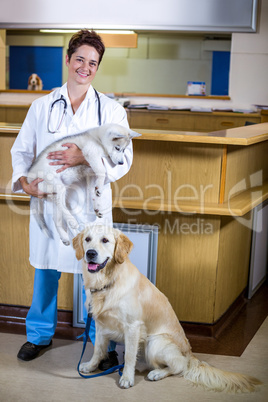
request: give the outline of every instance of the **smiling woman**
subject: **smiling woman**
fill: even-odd
[[[87,45],[79,46],[79,49],[74,52],[70,58],[66,54],[66,64],[68,68],[68,83],[74,81],[78,84],[89,86],[95,77],[98,68],[99,62],[99,55],[95,48]]]
[[[85,31],[80,31],[71,42],[72,47],[67,57],[67,61],[69,76],[66,84],[44,96],[39,97],[32,104],[18,136],[12,148],[13,174],[14,191],[22,190],[35,199],[44,198],[44,218],[53,237],[48,238],[41,230],[31,215],[30,222],[31,229],[30,233],[31,265],[37,268],[35,274],[33,302],[27,316],[27,341],[21,348],[18,354],[18,358],[24,360],[31,360],[37,357],[40,351],[40,346],[49,345],[56,329],[57,313],[56,315],[57,303],[58,282],[62,272],[66,272],[68,263],[72,273],[81,270],[79,263],[75,261],[74,249],[68,245],[60,257],[61,250],[60,238],[56,232],[52,233],[56,227],[49,219],[54,217],[49,211],[47,195],[54,192],[50,189],[39,189],[39,183],[44,181],[40,178],[43,167],[37,174],[38,178],[28,182],[26,175],[36,156],[41,154],[53,139],[61,141],[65,136],[79,133],[83,133],[98,125],[98,103],[95,91],[91,84],[103,53],[91,43],[91,38],[95,41],[98,36],[95,32],[86,31],[87,40],[78,40],[84,37]],[[96,150],[90,159],[90,165],[92,169],[96,159],[100,159],[100,164],[103,171],[100,177],[107,180],[104,186],[95,184],[99,193],[103,187],[102,197],[107,207],[101,218],[103,222],[112,223],[112,198],[110,182],[118,179],[128,172],[132,162],[132,146],[130,138],[123,156],[123,164],[115,165],[114,160],[108,157],[106,166],[102,151]],[[128,125],[126,111],[115,101],[99,93],[100,102],[102,110],[102,126],[96,128],[102,130],[105,124],[114,123],[128,131]],[[73,142],[69,144],[64,141],[65,152],[59,147],[60,155],[52,162],[56,169],[61,172],[70,167],[78,166],[82,169],[85,159],[81,147]],[[66,113],[63,123],[53,137],[47,129],[47,118],[51,105],[62,96],[66,99],[67,106]],[[88,222],[97,220],[93,204],[84,203],[78,212]],[[72,208],[76,202],[76,190],[68,195],[68,203]],[[80,182],[79,190],[87,192],[87,180]],[[45,327],[50,327],[51,333],[41,330]],[[46,309],[48,315],[38,314]],[[62,229],[62,223],[58,222],[57,227]],[[44,158],[51,157],[49,152]],[[40,307],[44,304],[50,308]],[[38,241],[38,247],[33,243]],[[33,203],[30,208],[33,212]],[[62,202],[58,203],[64,208]],[[108,365],[113,363],[108,360]],[[102,43],[100,48],[104,50]],[[53,252],[54,246],[57,251]],[[28,347],[31,343],[30,352]],[[58,194],[63,195],[60,190]]]
[[[66,65],[68,68],[68,80],[67,78],[68,92],[74,114],[75,113],[85,98],[86,94],[86,90],[89,87],[94,79],[105,50],[104,45],[99,35],[93,31],[91,31],[90,36],[87,30],[81,30],[71,38],[67,52],[66,59]],[[81,86],[85,89],[84,91],[81,91]]]

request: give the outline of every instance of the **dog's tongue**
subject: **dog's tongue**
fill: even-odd
[[[88,264],[88,269],[92,271],[98,270],[97,269],[99,266],[99,264],[89,263]]]

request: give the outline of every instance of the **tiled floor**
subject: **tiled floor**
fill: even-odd
[[[200,387],[195,387],[182,378],[174,376],[157,382],[146,381],[147,367],[141,362],[137,362],[136,379],[133,389],[121,390],[118,385],[119,374],[115,373],[102,377],[91,379],[83,379],[77,373],[76,368],[82,349],[82,342],[70,340],[54,339],[52,348],[48,350],[41,356],[30,362],[22,362],[17,359],[16,355],[21,345],[25,340],[24,336],[5,333],[0,333],[0,401],[7,402],[48,402],[60,401],[69,402],[92,401],[96,402],[111,401],[140,401],[169,402],[173,401],[190,402],[194,401],[203,402],[211,401],[264,402],[268,401],[268,320],[267,318],[244,352],[240,357],[205,354],[195,354],[199,359],[204,360],[212,365],[226,370],[242,372],[246,374],[253,375],[265,383],[254,394],[246,394],[230,395],[222,393],[209,392]],[[92,346],[89,342],[85,355],[85,360],[89,359],[92,352]],[[120,347],[119,356],[121,360],[123,347]]]

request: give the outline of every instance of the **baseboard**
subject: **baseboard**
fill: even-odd
[[[181,322],[187,336],[191,337],[195,336],[213,338],[219,335],[236,317],[244,306],[246,301],[242,294],[221,318],[214,324],[210,324]],[[25,334],[25,321],[29,308],[30,307],[19,306],[0,304],[0,332],[4,332]],[[59,338],[74,339],[84,331],[80,328],[74,328],[72,325],[73,319],[73,315],[72,311],[58,310],[58,323],[55,336]]]
[[[247,299],[244,296],[245,292],[243,292],[235,301],[223,315],[213,324],[197,323],[181,322],[181,326],[182,325],[187,335],[191,337],[196,336],[210,337],[214,338],[219,336],[236,318],[247,303]]]
[[[213,325],[182,322],[183,327],[192,347],[193,353],[207,353],[220,355],[237,356],[241,356],[247,346],[267,316],[267,297],[268,287],[267,280],[254,295],[252,299],[246,299],[242,293],[238,298],[223,316]],[[25,319],[29,308],[25,307],[0,304],[0,332],[4,332],[14,334],[21,334],[25,335]],[[58,324],[54,338],[73,340],[84,332],[83,328],[74,328],[72,325],[72,311],[66,311],[60,310],[58,313]]]
[[[25,322],[29,307],[0,304],[0,332],[14,333],[19,334],[26,334],[26,329]],[[58,320],[57,327],[55,335],[56,338],[65,339],[74,339],[84,331],[80,328],[74,328],[72,325],[72,311],[58,310]]]

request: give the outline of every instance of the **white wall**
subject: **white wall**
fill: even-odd
[[[230,101],[214,101],[203,99],[198,100],[170,99],[158,98],[157,102],[162,105],[175,106],[190,105],[202,107],[229,107],[245,109],[254,109],[253,104],[259,104],[268,105],[268,0],[262,0],[260,4],[258,28],[256,33],[238,33],[232,34],[231,59],[230,65],[229,90]],[[154,98],[137,98],[132,100],[133,103],[156,103]]]
[[[268,105],[268,0],[261,0],[261,11],[259,25],[257,33],[251,34],[240,34],[236,33],[232,35],[231,61],[230,70],[229,94],[231,97],[233,102],[240,105],[263,104]]]

